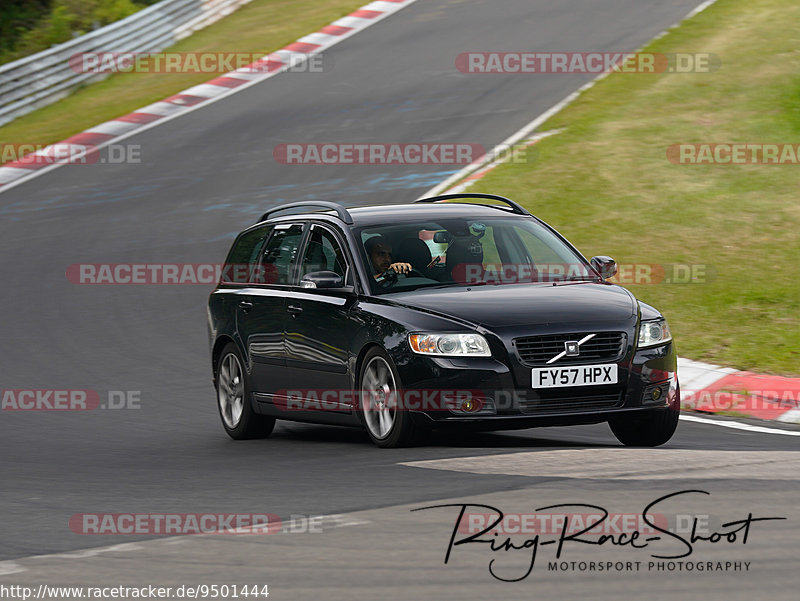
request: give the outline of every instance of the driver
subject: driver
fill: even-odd
[[[370,259],[374,272],[373,277],[377,279],[390,269],[397,273],[406,274],[412,270],[411,264],[406,262],[392,262],[392,248],[387,239],[380,235],[369,238],[364,244],[365,248]]]

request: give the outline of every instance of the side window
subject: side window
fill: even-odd
[[[231,283],[247,283],[252,281],[253,268],[257,263],[260,250],[264,241],[272,230],[272,226],[265,226],[239,235],[232,246],[222,272],[221,281]]]
[[[286,285],[290,283],[291,269],[295,259],[302,236],[303,228],[302,224],[280,224],[275,226],[273,231],[264,248],[259,266],[259,275],[263,283]]]
[[[332,233],[323,227],[316,226],[312,231],[307,244],[301,266],[301,277],[309,273],[320,271],[333,271],[344,278],[347,274],[347,265],[344,254],[340,245]]]

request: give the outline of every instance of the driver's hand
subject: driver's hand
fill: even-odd
[[[398,273],[403,274],[409,273],[412,269],[411,264],[403,262],[397,262],[399,263],[394,263],[390,265],[389,269],[393,270]]]

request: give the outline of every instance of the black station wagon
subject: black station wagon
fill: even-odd
[[[609,280],[616,272],[616,262],[602,255],[588,261],[555,230],[509,199],[481,193],[431,197],[412,204],[351,208],[324,201],[299,202],[274,208],[236,238],[228,255],[219,284],[209,297],[208,316],[213,376],[223,427],[234,440],[269,436],[277,419],[364,427],[376,445],[390,448],[410,444],[420,432],[457,428],[464,432],[606,422],[624,445],[657,446],[671,439],[680,415],[675,348],[664,316]]]

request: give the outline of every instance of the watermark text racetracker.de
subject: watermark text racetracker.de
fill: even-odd
[[[142,163],[141,148],[140,144],[110,144],[101,148],[95,145],[71,143],[66,142],[49,145],[30,143],[8,144],[0,144],[0,164],[12,163],[16,166],[25,167],[39,167],[56,164],[84,165],[107,164],[138,164]]]
[[[70,69],[78,73],[104,74],[111,73],[143,73],[176,74],[195,73],[218,74],[236,71],[247,73],[267,73],[286,68],[288,72],[320,73],[332,70],[332,61],[329,55],[322,53],[311,55],[300,53],[285,55],[272,54],[265,56],[261,53],[245,52],[166,52],[156,53],[119,51],[117,52],[90,52],[73,54],[69,60]]]
[[[353,143],[283,143],[276,146],[273,151],[273,158],[277,163],[285,165],[426,165],[467,165],[486,155],[486,151],[481,144],[448,142],[430,143],[419,142],[413,143],[390,142],[386,143]],[[524,155],[509,150],[512,161]]]
[[[226,513],[222,512],[184,513],[119,512],[117,513],[78,513],[71,516],[68,525],[73,533],[82,535],[179,536],[202,535],[263,535],[286,534],[311,534],[322,533],[327,529],[364,523],[339,514],[323,515],[291,514],[285,519],[274,513],[257,512],[253,513]]]
[[[740,411],[774,411],[794,409],[800,409],[800,390],[796,389],[774,387],[770,389],[746,390],[718,390],[714,391],[706,390],[686,390],[681,392],[681,405],[685,408],[701,412]]]
[[[404,389],[387,392],[368,390],[322,389],[284,389],[276,392],[273,398],[273,403],[276,408],[285,411],[339,411],[343,407],[373,411],[378,411],[387,408],[402,411],[457,411],[469,413],[479,413],[484,407],[486,395],[479,390],[459,389]]]
[[[707,142],[705,143],[678,143],[670,145],[666,151],[667,158],[672,164],[688,165],[800,165],[800,144],[794,143],[731,143]]]
[[[273,534],[282,531],[282,521],[278,515],[263,513],[81,513],[72,515],[69,521],[69,528],[73,533],[85,535],[157,535],[162,536],[216,534],[241,535],[256,535]],[[322,527],[315,523],[314,528]]]
[[[195,263],[86,263],[69,265],[66,270],[66,279],[73,284],[89,285],[213,285],[221,281],[259,283],[267,284],[277,282],[277,270],[271,265],[255,266],[247,264]]]
[[[449,142],[427,143],[423,142],[409,143],[366,143],[351,142],[347,143],[282,143],[273,148],[273,157],[276,162],[283,165],[466,165],[474,163],[495,161],[516,164],[531,164],[536,158],[537,150],[529,146],[501,144],[493,147],[488,152],[482,144]]]
[[[630,535],[634,532],[638,532],[642,535],[654,535],[664,530],[674,533],[689,534],[693,532],[705,535],[710,534],[711,518],[710,514],[679,514],[669,515],[662,513],[604,513],[600,511],[567,512],[563,511],[547,511],[524,513],[503,513],[498,521],[498,514],[484,511],[464,513],[458,524],[458,533],[462,534],[517,535],[549,535],[566,533],[571,535],[578,533],[589,536]]]
[[[589,278],[593,275],[584,263],[460,263],[452,269],[452,276],[454,280],[465,284],[480,283],[494,284],[543,283],[564,280]],[[716,278],[716,271],[712,265],[701,263],[617,263],[617,273],[613,276],[606,279],[610,282],[622,285],[691,284],[707,283]]]
[[[137,410],[141,408],[141,390],[108,390],[102,395],[98,391],[90,389],[3,389],[0,401],[0,410],[5,411],[88,411],[100,409],[114,410],[129,409]]]
[[[296,389],[277,389],[271,400],[273,407],[282,412],[339,412],[343,410],[353,410],[367,413],[386,411],[432,412],[448,414],[469,415],[478,417],[506,411],[533,410],[542,402],[547,402],[547,396],[534,389],[518,389],[510,388],[489,390],[442,388],[406,388],[394,390],[372,389],[353,390],[349,389]],[[612,381],[612,367],[591,365],[569,368],[568,372],[549,371],[539,376],[540,383],[551,384],[561,377],[563,385],[571,382],[608,383]],[[663,382],[668,380],[673,374],[665,370],[652,375]],[[542,384],[541,388],[551,388]]]
[[[598,74],[609,72],[636,74],[692,73],[709,73],[720,68],[721,62],[718,56],[710,53],[660,53],[638,52],[463,52],[456,57],[455,66],[460,72],[470,74],[552,74],[585,73]]]

